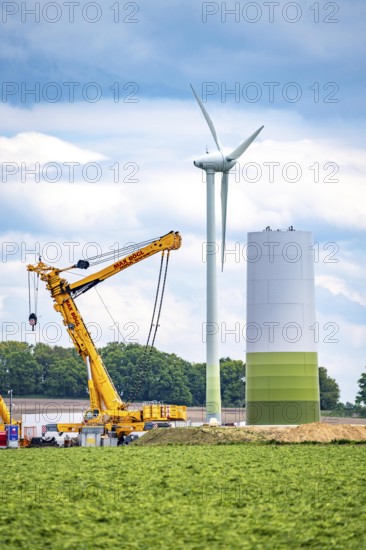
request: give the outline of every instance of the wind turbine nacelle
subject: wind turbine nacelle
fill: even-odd
[[[225,172],[231,169],[235,164],[237,160],[231,160],[229,161],[225,159],[220,151],[216,151],[218,152],[209,153],[205,155],[205,156],[194,161],[193,162],[196,167],[206,171],[219,172]]]

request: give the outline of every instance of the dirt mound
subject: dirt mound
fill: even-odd
[[[153,429],[133,444],[136,445],[173,445],[186,444],[190,445],[213,444],[226,444],[252,442],[263,442],[273,440],[285,443],[297,443],[307,441],[321,442],[325,443],[337,440],[366,441],[366,425],[330,424],[320,422],[302,425],[295,427],[269,426],[233,427],[210,427],[206,426],[168,429]]]
[[[138,445],[157,445],[180,444],[189,444],[193,445],[206,444],[215,444],[237,442],[254,441],[263,439],[262,435],[254,429],[233,428],[211,427],[201,426],[203,427],[172,428],[174,429],[153,429],[133,444]]]
[[[301,425],[295,428],[290,428],[278,434],[278,440],[286,442],[300,442],[305,441],[328,442],[336,440],[366,441],[366,426],[362,425],[336,424],[320,423],[314,423]]]

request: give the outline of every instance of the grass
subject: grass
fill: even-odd
[[[95,548],[160,549],[233,549],[360,548],[366,536],[364,493],[366,488],[365,474],[366,448],[360,445],[258,445],[138,447],[6,450],[0,453],[1,483],[1,510],[0,545],[9,548],[39,548],[91,550]]]

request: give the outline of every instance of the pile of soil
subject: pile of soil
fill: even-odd
[[[209,426],[152,430],[136,441],[133,445],[173,445],[186,444],[190,445],[213,444],[225,444],[276,441],[285,443],[314,442],[327,443],[338,440],[361,441],[366,441],[366,425],[332,424],[319,422],[292,427],[269,426],[231,427],[209,427]]]
[[[336,440],[366,441],[366,426],[364,425],[336,424],[326,423],[319,422],[317,423],[305,424],[297,427],[288,429],[278,434],[278,440],[286,442],[300,442],[304,441],[329,442]]]

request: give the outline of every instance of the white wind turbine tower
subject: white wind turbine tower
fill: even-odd
[[[209,153],[194,161],[194,165],[206,172],[207,192],[207,233],[206,254],[207,276],[207,302],[206,337],[206,419],[209,423],[213,419],[221,424],[221,403],[220,380],[219,345],[220,336],[219,331],[217,303],[216,264],[215,198],[215,172],[222,172],[221,188],[222,232],[221,263],[223,268],[225,255],[226,223],[228,187],[228,178],[229,172],[234,166],[237,160],[256,138],[263,128],[262,126],[228,155],[224,153],[212,121],[200,99],[191,84],[192,90],[206,120],[217,147],[217,152]]]

